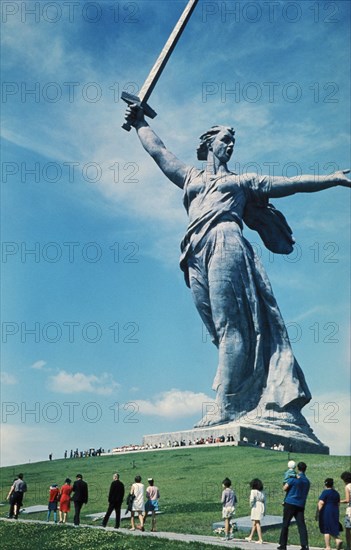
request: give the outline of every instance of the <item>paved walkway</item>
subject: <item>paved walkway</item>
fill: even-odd
[[[257,543],[247,542],[242,539],[234,538],[229,541],[224,541],[222,537],[175,533],[167,532],[151,532],[147,531],[143,532],[139,530],[131,531],[125,528],[121,528],[117,530],[112,527],[108,527],[94,526],[85,524],[81,524],[78,528],[100,529],[98,530],[111,531],[117,533],[121,533],[139,537],[147,538],[151,537],[156,538],[188,542],[198,542],[210,545],[232,548],[237,547],[246,550],[276,550],[278,545],[277,543],[273,543],[267,542],[262,545]],[[56,525],[52,522],[48,523],[46,521],[34,520],[16,520],[4,518],[0,518],[0,521],[5,521],[11,523],[17,522],[30,523],[49,525]],[[300,546],[289,545],[289,550],[299,550]],[[322,550],[316,547],[310,547],[310,550]],[[74,527],[72,523],[66,523],[67,526]],[[56,523],[57,528],[59,529],[61,525]]]

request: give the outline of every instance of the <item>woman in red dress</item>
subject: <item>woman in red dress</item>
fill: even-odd
[[[72,490],[73,492],[73,488],[71,485],[71,480],[67,477],[64,484],[61,488],[60,493],[60,506],[59,513],[60,523],[64,523],[66,522],[67,514],[70,510],[70,497]]]

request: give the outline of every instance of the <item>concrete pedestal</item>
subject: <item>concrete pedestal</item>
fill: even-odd
[[[274,446],[283,446],[285,451],[297,453],[329,454],[329,447],[325,446],[315,435],[303,417],[302,425],[290,424],[288,422],[272,421],[266,420],[260,423],[252,423],[241,420],[215,426],[195,428],[176,432],[162,433],[143,436],[143,445],[174,447],[185,443],[186,446],[200,440],[204,440],[205,443],[208,438],[213,438],[214,443],[217,438],[228,439],[232,445],[237,445],[258,446],[270,449]]]

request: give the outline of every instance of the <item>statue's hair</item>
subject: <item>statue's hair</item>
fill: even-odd
[[[232,127],[220,125],[215,125],[217,126],[212,126],[209,130],[200,136],[200,143],[197,149],[197,156],[198,160],[207,160],[208,151],[210,146],[219,132],[224,131],[230,133],[234,138],[235,132]]]

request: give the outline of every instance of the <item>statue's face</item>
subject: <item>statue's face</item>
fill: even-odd
[[[232,155],[234,147],[235,140],[233,136],[229,133],[225,131],[222,131],[218,133],[211,146],[210,149],[217,158],[221,163],[227,163],[230,159]]]

